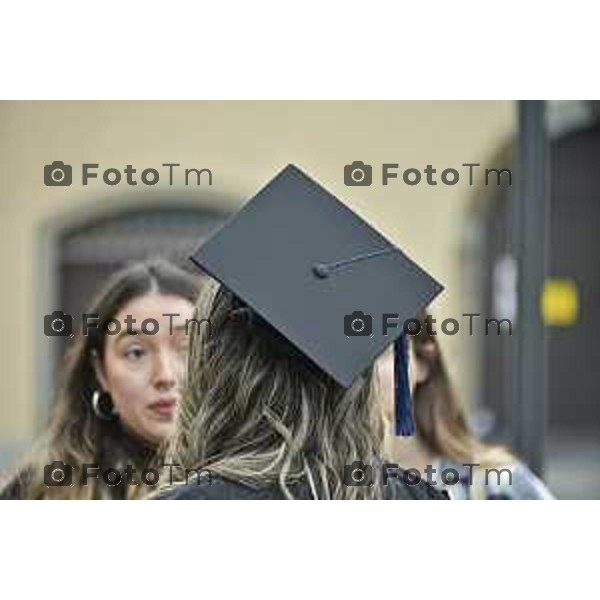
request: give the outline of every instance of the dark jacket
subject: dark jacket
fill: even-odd
[[[156,499],[163,500],[283,500],[285,496],[277,484],[253,487],[221,478],[213,475],[210,484],[205,477],[192,483],[177,485],[159,495]],[[414,486],[410,486],[397,479],[391,479],[384,488],[384,500],[444,500],[449,498],[447,493],[434,487],[423,481]],[[308,484],[304,482],[289,487],[295,498],[304,500],[312,498]]]

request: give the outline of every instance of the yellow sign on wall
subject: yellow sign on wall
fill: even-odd
[[[556,326],[566,326],[575,324],[577,322],[579,313],[579,297],[577,285],[572,279],[564,278],[550,278],[545,281],[542,296],[542,317],[545,325]]]

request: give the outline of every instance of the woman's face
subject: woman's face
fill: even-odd
[[[184,380],[187,358],[188,336],[185,330],[186,319],[193,318],[194,307],[188,300],[175,295],[155,293],[149,293],[129,301],[114,318],[122,325],[118,335],[106,335],[104,361],[95,363],[97,377],[104,391],[109,393],[122,424],[137,437],[153,445],[161,443],[174,432],[177,412],[181,399],[181,386]],[[142,330],[142,323],[147,319],[155,319],[159,325],[154,335],[145,334]],[[146,329],[150,334],[153,330],[153,323],[148,323]],[[136,331],[136,335],[129,334],[127,330]],[[191,324],[187,333],[191,333]]]
[[[392,423],[395,419],[394,352],[394,346],[392,343],[379,357],[376,362],[376,374],[378,378],[378,385],[381,396],[385,418]],[[426,376],[426,368],[416,356],[414,350],[414,343],[411,339],[409,345],[410,350],[409,361],[409,378],[412,395],[417,384],[423,382]]]

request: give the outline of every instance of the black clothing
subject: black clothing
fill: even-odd
[[[214,476],[212,476],[210,484],[205,477],[196,482],[176,486],[166,491],[155,499],[161,500],[281,500],[286,498],[279,486],[275,484],[253,487]],[[439,490],[423,481],[414,486],[410,486],[396,479],[390,479],[384,489],[384,500],[445,500],[450,499],[445,491]],[[297,499],[305,500],[312,499],[310,488],[306,481],[290,486],[290,490]]]

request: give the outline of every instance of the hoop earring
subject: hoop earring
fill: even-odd
[[[94,413],[100,418],[104,420],[112,420],[117,414],[110,395],[106,393],[103,394],[100,390],[94,390],[92,397],[92,405]]]

